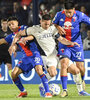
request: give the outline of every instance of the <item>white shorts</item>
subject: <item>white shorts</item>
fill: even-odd
[[[45,56],[41,56],[43,60],[44,67],[47,71],[47,67],[48,68],[52,66],[54,66],[56,68],[61,69],[61,65],[59,59],[56,55],[52,55],[54,56],[47,56],[49,57]],[[69,66],[68,67],[72,64],[74,63],[70,60],[69,61]]]
[[[52,56],[47,56],[49,57],[45,56],[41,56],[43,60],[43,62],[45,69],[50,68],[48,67],[54,66],[56,68],[58,64],[59,59],[58,58],[58,57],[54,55]]]

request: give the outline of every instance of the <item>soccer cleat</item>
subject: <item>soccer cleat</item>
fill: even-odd
[[[78,95],[83,96],[90,96],[90,94],[84,91],[82,91],[78,93],[80,94]]]
[[[45,94],[45,98],[51,98],[52,96],[52,94],[48,92],[46,93]]]
[[[65,97],[68,96],[68,92],[65,90],[63,90],[62,94],[61,92],[61,97]]]
[[[85,81],[83,79],[82,83],[83,89],[85,92]]]
[[[45,91],[44,87],[40,86],[39,87],[40,95],[41,97],[45,97]]]
[[[26,91],[24,92],[20,92],[20,94],[16,97],[19,98],[26,97],[27,96],[27,92]]]

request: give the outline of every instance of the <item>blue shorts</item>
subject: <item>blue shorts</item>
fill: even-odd
[[[79,48],[77,45],[73,47],[68,47],[60,43],[58,45],[58,54],[62,56],[63,57],[68,57],[70,60],[80,62],[78,61],[83,62],[84,61],[84,57],[83,46],[81,44]]]
[[[19,62],[16,66],[20,68],[23,72],[23,73],[27,73],[33,69],[33,67],[34,69],[36,65],[39,65],[43,66],[43,61],[39,53],[40,52],[35,52],[34,51],[33,56],[27,56],[21,59],[23,60],[19,61]]]

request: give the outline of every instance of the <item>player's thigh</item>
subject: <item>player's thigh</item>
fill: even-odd
[[[76,66],[74,63],[70,65],[67,70],[68,70],[68,73],[72,73],[74,75],[78,74],[79,72],[80,74],[80,71]]]
[[[11,75],[13,79],[17,77],[19,77],[17,76],[23,72],[18,66],[15,66],[13,70],[12,71]]]
[[[53,77],[57,75],[57,71],[55,66],[50,66],[47,70],[51,77]]]
[[[49,57],[43,56],[42,57],[44,65],[44,69],[49,73],[51,77],[55,76],[57,74],[57,70],[56,70],[58,63],[58,59],[56,55],[51,55],[53,56],[47,56]]]
[[[60,59],[61,68],[68,68],[69,64],[69,58],[65,57],[65,58]]]

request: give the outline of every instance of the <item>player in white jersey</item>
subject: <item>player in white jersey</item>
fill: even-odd
[[[26,42],[28,40],[36,39],[36,42],[41,54],[41,56],[42,56],[45,67],[47,70],[48,73],[50,73],[46,75],[49,81],[52,78],[50,77],[54,77],[57,73],[56,69],[58,62],[56,47],[55,39],[54,38],[58,39],[60,42],[66,45],[79,45],[76,43],[72,43],[74,42],[68,41],[68,40],[64,38],[59,35],[57,29],[53,26],[54,25],[50,26],[51,23],[50,16],[46,14],[47,15],[44,15],[40,21],[41,24],[40,25],[36,25],[32,27],[27,28],[27,30],[21,31],[19,31],[15,37],[12,45],[10,49],[9,49],[11,54],[13,51],[14,53],[13,48],[14,43],[16,43],[19,38],[19,36],[30,35],[29,37],[25,37],[22,41],[22,42]],[[80,76],[79,73],[80,73],[77,67],[72,63],[68,65],[71,67],[68,67],[68,72],[69,72],[77,76],[77,75]],[[76,83],[79,83],[80,86],[81,82],[80,84],[81,80],[79,79],[73,78],[76,79]],[[82,91],[82,88],[78,89],[81,90],[78,92]]]

